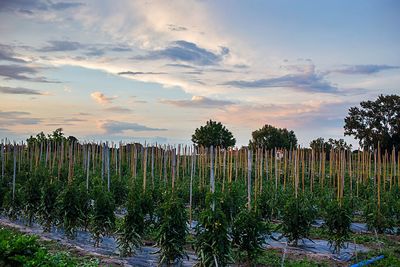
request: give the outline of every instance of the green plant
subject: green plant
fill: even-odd
[[[120,253],[121,257],[127,256],[131,256],[136,248],[142,247],[141,235],[143,235],[144,229],[144,215],[142,211],[140,195],[134,190],[130,192],[128,198],[127,209],[127,213],[123,219],[122,225],[119,228],[117,232],[117,238],[118,246]]]
[[[194,243],[194,247],[199,261],[196,266],[204,267],[213,266],[226,266],[233,261],[232,256],[231,245],[230,247],[231,239],[228,230],[229,224],[228,226],[227,220],[219,205],[214,205],[218,203],[215,198],[215,194],[210,196],[207,201],[209,207],[201,213],[199,223],[196,227],[196,237]]]
[[[221,208],[225,215],[228,221],[229,222],[234,221],[233,220],[240,211],[241,207],[246,203],[246,199],[242,189],[239,184],[239,183],[235,183],[228,185],[226,189],[222,194],[221,203]]]
[[[104,192],[101,188],[96,188],[95,195],[93,211],[91,218],[90,227],[91,233],[94,240],[95,241],[94,246],[99,246],[100,242],[102,241],[102,237],[106,236],[110,234],[114,228],[115,224],[115,217],[114,212],[115,206],[114,201],[112,197],[112,194],[108,192]]]
[[[230,147],[235,145],[236,141],[231,132],[220,122],[210,120],[206,122],[206,125],[197,128],[192,136],[192,142],[199,146],[208,147],[212,146],[217,147],[217,146],[225,148]]]
[[[283,236],[287,237],[289,242],[293,242],[294,245],[297,246],[298,240],[304,238],[308,238],[310,233],[311,225],[315,218],[315,211],[309,200],[306,196],[302,195],[298,197],[290,196],[289,197],[286,204],[283,210],[282,218],[282,222],[279,228],[283,231]]]
[[[158,212],[160,219],[160,223],[157,238],[157,244],[160,248],[160,255],[159,264],[162,265],[167,264],[168,266],[178,260],[182,259],[186,254],[184,247],[188,230],[187,227],[187,217],[184,202],[173,193],[171,194],[161,206]]]
[[[269,221],[271,221],[273,217],[277,217],[278,213],[278,195],[272,190],[264,190],[260,195],[258,199],[257,198],[257,203],[256,207],[257,211],[263,219],[265,219]]]
[[[258,257],[262,251],[262,245],[265,240],[265,235],[268,231],[267,227],[263,222],[260,216],[253,211],[254,210],[243,209],[236,217],[234,221],[232,229],[233,245],[235,247],[240,251],[246,253],[246,260],[249,265],[252,266],[254,265]]]
[[[41,190],[41,196],[39,208],[38,210],[39,218],[44,228],[44,232],[49,232],[54,221],[56,217],[56,213],[57,209],[56,205],[58,188],[57,184],[55,182],[51,183],[48,182],[43,184],[43,186]]]
[[[59,223],[63,226],[65,233],[68,238],[75,238],[77,228],[79,226],[83,216],[83,214],[81,210],[81,206],[79,194],[79,188],[74,183],[65,187],[64,189],[57,198],[57,202]]]
[[[393,214],[393,207],[390,203],[389,194],[383,194],[380,205],[373,199],[369,199],[365,207],[364,212],[365,217],[367,225],[370,230],[375,229],[379,233],[384,233],[385,230],[390,229],[395,225],[395,222]]]
[[[40,266],[56,267],[61,266],[69,267],[78,266],[82,266],[91,267],[98,266],[98,261],[94,259],[86,260],[88,259],[79,259],[72,257],[71,253],[59,251],[55,253],[50,253],[39,241],[37,237],[23,234],[7,229],[0,228],[0,266],[10,267],[19,266],[33,267]]]
[[[326,207],[324,217],[325,221],[325,225],[328,231],[328,236],[330,245],[334,247],[334,253],[338,253],[343,246],[345,241],[349,238],[350,234],[350,230],[351,218],[352,211],[348,202],[341,203],[333,199]]]
[[[35,216],[38,211],[38,208],[40,204],[41,199],[40,184],[40,177],[38,177],[38,174],[34,174],[33,176],[26,181],[24,188],[24,214],[27,220],[29,226],[32,225]]]

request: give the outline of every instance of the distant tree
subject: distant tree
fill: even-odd
[[[285,128],[277,128],[271,125],[266,124],[262,128],[252,132],[252,140],[250,140],[249,145],[252,149],[259,147],[268,149],[279,148],[284,148],[289,149],[297,146],[297,139],[294,131],[290,131]]]
[[[366,149],[376,148],[379,142],[383,152],[385,149],[390,150],[394,147],[398,150],[400,147],[400,96],[396,95],[381,95],[374,101],[364,101],[360,103],[361,108],[357,107],[351,107],[345,121],[344,130],[345,128],[345,135],[351,135],[358,139],[360,146]]]
[[[68,136],[67,140],[71,143],[77,143],[78,141],[78,139],[74,136]]]
[[[44,143],[48,141],[57,142],[67,141],[72,142],[78,142],[77,138],[73,136],[69,136],[67,139],[65,136],[62,128],[55,129],[51,134],[47,134],[47,137],[43,132],[38,133],[35,137],[31,135],[27,140],[28,145],[32,145],[42,143]]]
[[[219,146],[225,148],[233,146],[237,143],[231,132],[220,122],[209,120],[206,125],[196,129],[192,137],[192,142],[199,146],[210,147],[211,145],[215,147]]]
[[[324,151],[330,151],[331,147],[330,146],[327,142],[325,142],[324,138],[320,137],[320,138],[315,139],[310,142],[310,148],[311,148],[316,151],[322,151],[320,150],[324,149]]]
[[[61,141],[65,141],[66,139],[64,135],[63,130],[62,128],[59,128],[54,131],[53,132],[52,134],[48,134],[48,139],[51,141],[59,142]]]
[[[333,149],[347,150],[351,150],[352,146],[351,144],[347,144],[344,139],[334,139],[330,138],[327,143],[327,146],[329,146]]]
[[[347,144],[344,139],[333,139],[331,138],[327,141],[323,140],[325,139],[321,137],[316,139],[315,139],[310,142],[310,147],[315,150],[318,151],[322,151],[322,149],[327,153],[329,153],[331,149],[335,149],[348,150],[352,148],[352,144]]]
[[[30,146],[35,144],[38,143],[46,142],[47,141],[47,137],[46,136],[43,132],[43,131],[39,133],[38,132],[35,137],[31,135],[27,140],[26,139],[28,145]]]

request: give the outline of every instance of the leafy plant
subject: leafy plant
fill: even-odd
[[[95,193],[94,205],[91,219],[90,228],[92,236],[95,242],[94,245],[95,247],[99,245],[103,237],[110,234],[114,228],[115,224],[115,217],[114,213],[115,205],[111,193],[105,192],[100,188],[98,188]]]
[[[123,219],[123,223],[117,232],[117,238],[118,246],[120,253],[121,257],[127,256],[131,256],[136,248],[142,247],[141,235],[143,235],[144,229],[144,215],[142,211],[140,195],[136,191],[132,191],[128,197],[127,209],[127,213]]]
[[[199,146],[208,147],[212,146],[217,147],[217,146],[225,148],[230,147],[235,145],[236,141],[231,132],[220,122],[210,120],[206,122],[206,125],[197,128],[192,136],[192,142]]]
[[[264,190],[261,194],[257,200],[257,204],[256,207],[257,211],[263,219],[269,220],[269,221],[273,219],[273,218],[277,218],[279,213],[278,209],[279,207],[278,199],[280,195],[276,194],[273,190]]]
[[[98,261],[93,259],[89,260],[84,260],[73,257],[67,252],[63,252],[49,253],[39,242],[37,236],[32,236],[19,233],[6,229],[0,229],[0,266],[10,267],[19,266],[25,266],[29,267],[44,266],[54,267],[59,266],[71,267],[76,266],[83,266],[90,267],[98,266]]]
[[[234,183],[230,185],[229,185],[227,189],[222,194],[221,204],[221,208],[225,215],[228,221],[229,222],[234,221],[233,220],[240,211],[241,208],[246,202],[245,196],[238,183]]]
[[[324,216],[325,222],[325,226],[327,227],[330,245],[334,247],[334,253],[340,252],[340,249],[344,247],[344,243],[349,237],[350,233],[351,217],[352,211],[348,202],[345,202],[341,204],[336,200],[332,200],[326,207]]]
[[[209,207],[201,213],[199,223],[196,227],[196,237],[194,243],[194,247],[198,257],[199,261],[196,266],[204,267],[207,266],[225,266],[232,262],[233,262],[232,256],[231,245],[230,247],[231,240],[228,229],[229,226],[225,215],[217,204],[214,208],[210,207],[212,203],[218,204],[213,194],[208,200]]]
[[[68,238],[75,238],[76,232],[81,222],[83,215],[81,208],[80,198],[79,194],[79,190],[78,185],[72,184],[67,186],[60,194],[57,198],[58,214],[59,222],[64,228],[65,233]]]
[[[157,244],[160,248],[160,257],[159,261],[160,265],[168,264],[168,266],[178,260],[182,259],[186,254],[184,247],[188,230],[187,227],[187,217],[184,202],[173,193],[164,203],[163,203],[158,212],[160,217],[160,223],[157,238]]]
[[[41,196],[39,208],[38,210],[39,218],[44,228],[44,232],[49,232],[53,223],[56,218],[57,212],[57,206],[56,206],[58,187],[56,183],[55,182],[53,183],[44,183],[41,192]]]
[[[264,236],[267,232],[267,227],[263,222],[258,214],[251,210],[243,209],[236,217],[234,221],[232,229],[233,245],[240,251],[246,253],[246,260],[249,266],[253,266],[256,261],[258,257],[262,252],[262,245],[265,240],[265,236]]]
[[[311,225],[315,218],[315,211],[311,204],[306,196],[302,195],[297,198],[290,196],[287,200],[287,202],[283,210],[282,218],[282,222],[279,228],[283,231],[283,236],[287,237],[289,242],[293,242],[294,245],[297,246],[298,240],[304,238],[308,238],[310,233]]]
[[[38,206],[39,208],[41,198],[40,185],[40,177],[38,177],[36,173],[33,176],[26,181],[24,188],[24,214],[27,220],[29,226],[33,224],[34,217],[38,211]]]
[[[382,197],[381,202],[379,206],[375,199],[370,199],[366,205],[364,211],[365,218],[369,229],[375,229],[379,233],[384,233],[384,231],[393,227],[395,223],[392,210],[393,206],[389,202],[389,197],[386,193]]]

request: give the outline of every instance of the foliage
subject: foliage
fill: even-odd
[[[104,192],[101,188],[97,188],[96,192],[95,190],[93,212],[91,218],[90,227],[91,233],[95,242],[94,245],[95,247],[99,245],[102,240],[102,237],[105,236],[110,235],[115,225],[115,217],[114,212],[115,208],[115,204],[111,193],[107,192]]]
[[[282,218],[282,222],[280,226],[284,236],[287,237],[289,242],[293,242],[296,247],[298,243],[298,240],[304,238],[308,238],[310,233],[311,225],[315,218],[315,211],[311,204],[309,200],[306,195],[302,195],[297,198],[290,196],[287,200],[287,202],[283,210]]]
[[[157,238],[157,244],[160,248],[160,257],[159,261],[160,265],[168,264],[168,266],[178,260],[182,259],[186,254],[184,250],[184,246],[186,241],[186,236],[188,231],[187,226],[187,217],[184,202],[173,193],[160,207],[158,211],[160,222]]]
[[[257,204],[256,207],[257,211],[262,218],[267,220],[270,221],[274,218],[278,218],[280,213],[280,209],[279,208],[284,203],[281,203],[284,197],[279,193],[281,193],[280,191],[276,192],[274,191],[276,190],[268,189],[262,191],[257,200]]]
[[[252,139],[249,143],[249,147],[256,148],[262,148],[270,150],[276,148],[284,148],[288,149],[293,148],[297,146],[297,139],[294,131],[289,131],[285,128],[277,128],[271,125],[266,124],[261,128],[252,132]]]
[[[35,236],[24,235],[7,229],[0,228],[0,266],[8,266],[12,267],[17,266],[25,266],[29,267],[40,266],[56,267],[61,266],[69,267],[76,266],[83,266],[90,267],[98,266],[98,261],[79,260],[73,257],[68,253],[64,252],[50,253],[38,243],[38,238]]]
[[[144,229],[144,215],[142,211],[140,194],[133,189],[128,196],[127,213],[123,219],[123,222],[120,228],[117,232],[117,238],[118,246],[120,253],[121,257],[133,255],[135,249],[140,247],[142,244],[141,239],[141,235],[143,235]]]
[[[242,189],[239,183],[233,183],[229,185],[228,186],[222,194],[221,203],[220,203],[222,211],[223,211],[228,221],[228,223],[232,222],[233,220],[240,211],[241,207],[246,203],[246,199]]]
[[[24,214],[26,217],[29,226],[31,226],[33,222],[34,218],[34,217],[38,211],[39,206],[41,201],[40,183],[40,179],[38,179],[37,175],[34,175],[30,178],[29,178],[25,185],[24,190]]]
[[[235,247],[240,251],[246,252],[246,260],[249,265],[253,265],[258,257],[262,252],[262,245],[266,239],[264,235],[268,232],[266,226],[261,219],[253,210],[243,209],[236,217],[234,221],[232,229],[233,245]]]
[[[116,206],[119,207],[123,205],[127,199],[128,191],[128,187],[124,180],[117,176],[113,176],[112,179],[111,183],[111,187],[110,189],[113,195],[113,197],[115,201]]]
[[[334,247],[334,253],[339,253],[341,248],[344,246],[344,242],[349,239],[350,234],[350,230],[351,218],[352,211],[348,202],[345,202],[341,205],[337,200],[332,200],[325,208],[325,212],[324,217],[325,221],[325,225],[328,231],[328,236],[330,245]]]
[[[37,134],[35,137],[31,135],[26,141],[27,141],[28,146],[30,146],[43,143],[44,144],[49,141],[53,142],[57,142],[57,143],[69,141],[70,143],[74,142],[78,142],[77,138],[73,136],[69,136],[67,139],[65,136],[62,128],[55,129],[51,134],[47,134],[47,138],[43,131]]]
[[[210,206],[212,202],[216,204],[218,203],[213,194],[208,200],[209,207],[201,213],[199,223],[196,227],[196,237],[194,243],[194,247],[199,261],[196,266],[204,267],[213,266],[226,266],[233,261],[230,243],[230,236],[228,230],[229,225],[224,214],[217,204],[214,209]]]
[[[395,224],[393,208],[395,208],[391,203],[389,194],[383,194],[381,199],[380,207],[375,199],[370,199],[367,203],[364,209],[364,214],[367,225],[369,229],[374,229],[379,233],[383,233],[387,230],[391,229]]]
[[[45,232],[49,232],[53,223],[56,218],[57,214],[57,208],[56,204],[57,198],[57,194],[59,189],[56,183],[45,182],[42,186],[41,193],[40,203],[38,211],[39,217],[40,220],[43,226]]]
[[[364,101],[360,103],[361,108],[357,107],[350,107],[348,115],[345,119],[345,135],[352,135],[359,140],[360,146],[368,149],[373,148],[377,148],[379,142],[382,150],[391,150],[394,146],[397,151],[400,147],[400,96],[396,95],[381,95],[374,101]]]
[[[315,139],[310,142],[310,147],[316,151],[322,151],[322,149],[328,154],[332,149],[339,150],[348,150],[352,148],[352,144],[347,144],[344,139],[335,139],[329,138],[328,142],[327,140],[326,142],[324,138],[320,137],[320,138]]]
[[[76,234],[77,229],[81,223],[83,215],[81,208],[81,204],[79,194],[79,189],[77,185],[73,184],[66,186],[66,188],[58,195],[57,200],[58,214],[59,222],[64,228],[65,233],[68,238],[74,238]]]
[[[235,145],[236,141],[231,132],[220,122],[209,120],[206,125],[196,129],[194,134],[192,136],[192,142],[199,146],[208,147],[212,146],[225,148],[230,147]]]
[[[23,202],[24,197],[24,193],[22,188],[16,188],[15,196],[14,200],[13,198],[11,190],[6,191],[3,201],[3,207],[7,216],[12,220],[16,220],[21,213],[21,212],[24,208],[24,200]]]

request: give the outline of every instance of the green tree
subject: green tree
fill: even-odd
[[[199,146],[210,147],[211,145],[215,147],[219,146],[225,148],[236,145],[236,141],[231,132],[220,122],[209,120],[206,125],[196,129],[194,134],[192,136],[192,142]]]
[[[71,143],[74,142],[78,142],[77,138],[73,136],[69,136],[67,139],[65,136],[62,128],[59,128],[55,130],[50,134],[45,135],[43,131],[37,134],[35,137],[31,135],[27,140],[27,145],[31,146],[35,144],[45,143],[48,141],[56,142],[58,143],[67,141]]]
[[[297,145],[297,139],[294,131],[290,131],[285,128],[277,128],[271,125],[266,124],[261,128],[257,130],[252,132],[252,140],[250,140],[249,145],[250,147],[255,148],[259,147],[268,149],[279,148],[285,148],[289,149]]]
[[[310,142],[310,148],[311,148],[316,151],[322,151],[322,149],[328,153],[331,149],[332,148],[330,144],[327,141],[326,143],[324,138],[320,137],[320,138],[315,139]]]
[[[315,150],[318,151],[322,151],[322,149],[327,153],[329,153],[331,149],[335,149],[348,150],[352,148],[352,144],[347,144],[344,139],[335,139],[329,138],[329,140],[325,142],[324,138],[320,137],[320,138],[315,139],[310,142],[310,147]]]
[[[58,142],[65,141],[66,139],[64,135],[63,130],[62,128],[59,128],[55,130],[52,134],[48,134],[48,140]]]
[[[376,148],[379,141],[382,151],[392,149],[393,145],[398,150],[400,147],[400,96],[396,95],[381,95],[374,101],[364,101],[360,103],[360,107],[350,107],[348,115],[345,119],[344,132],[345,135],[351,135],[358,139],[361,146],[367,149]]]

